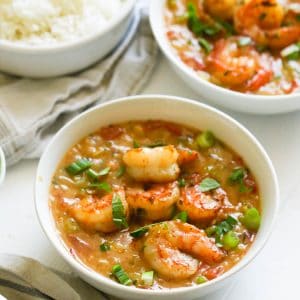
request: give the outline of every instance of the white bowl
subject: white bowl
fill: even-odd
[[[2,149],[1,148],[0,146],[0,186],[4,180],[5,175],[6,171],[6,165],[4,153]]]
[[[287,95],[278,95],[272,96],[254,95],[236,92],[221,87],[199,77],[197,73],[183,63],[179,58],[167,39],[164,21],[164,11],[166,0],[151,0],[150,9],[150,21],[153,33],[163,53],[164,53],[174,70],[184,81],[188,85],[195,91],[211,102],[234,110],[248,113],[263,114],[271,114],[288,112],[300,109],[300,93],[296,93]]]
[[[265,151],[253,135],[237,122],[223,113],[213,108],[198,102],[171,96],[150,95],[125,98],[102,104],[91,109],[75,118],[58,132],[43,154],[38,167],[35,188],[35,201],[37,213],[41,224],[50,241],[60,254],[81,277],[95,287],[115,296],[127,299],[167,300],[194,299],[212,292],[228,283],[236,273],[248,264],[258,253],[263,247],[271,231],[277,209],[279,196],[277,178],[272,164]],[[260,189],[262,205],[262,222],[261,227],[253,244],[249,251],[239,263],[223,275],[216,279],[199,286],[193,287],[177,288],[170,290],[152,291],[123,286],[97,273],[72,256],[58,234],[48,202],[51,179],[59,163],[69,148],[84,137],[102,127],[114,123],[132,120],[147,120],[156,119],[176,122],[204,130],[209,129],[213,131],[217,138],[223,141],[244,157],[245,162],[250,168],[257,180]]]
[[[101,59],[106,55],[117,45],[128,30],[135,4],[135,0],[127,0],[127,2],[120,12],[110,21],[108,25],[101,29],[95,34],[90,35],[71,41],[48,45],[34,46],[21,44],[4,40],[0,40],[0,70],[12,74],[22,76],[37,78],[41,78],[58,76],[76,72],[89,66]]]

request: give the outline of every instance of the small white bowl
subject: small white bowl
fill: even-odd
[[[166,2],[166,0],[151,0],[150,9],[150,21],[153,33],[162,51],[167,58],[174,70],[184,81],[188,85],[195,91],[211,102],[234,110],[247,113],[262,114],[271,114],[288,112],[298,110],[300,109],[300,93],[296,93],[287,95],[281,95],[267,96],[241,93],[220,87],[206,80],[199,77],[196,72],[187,66],[180,60],[175,51],[170,44],[166,36],[166,32],[164,20],[164,13]]]
[[[2,149],[1,148],[0,146],[0,186],[4,180],[5,175],[6,171],[6,165],[4,153]]]
[[[71,41],[48,45],[25,45],[14,42],[4,40],[0,40],[0,70],[11,74],[35,78],[42,78],[58,76],[76,72],[85,68],[91,65],[99,60],[109,53],[120,41],[128,29],[131,21],[135,4],[135,0],[127,0],[127,2],[119,13],[103,28],[96,33]]]
[[[78,116],[59,131],[45,151],[39,163],[35,185],[35,199],[36,209],[40,223],[49,239],[59,253],[82,278],[95,287],[107,293],[123,299],[172,300],[194,299],[212,292],[229,283],[236,273],[247,265],[258,253],[262,249],[270,234],[277,210],[279,195],[277,179],[273,166],[265,151],[252,134],[236,121],[223,113],[213,108],[195,101],[169,96],[151,95],[143,96],[128,97],[97,106]],[[241,261],[230,270],[218,278],[199,286],[152,291],[123,286],[97,273],[72,256],[62,240],[56,228],[52,214],[49,207],[49,189],[52,177],[59,163],[69,148],[84,137],[102,127],[110,124],[132,120],[148,120],[155,119],[175,122],[204,130],[208,129],[213,131],[217,138],[223,141],[241,155],[253,173],[258,183],[260,191],[262,204],[262,222],[261,227],[251,248]]]

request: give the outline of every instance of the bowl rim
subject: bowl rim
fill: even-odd
[[[163,17],[163,9],[167,0],[150,0],[150,4],[149,17],[152,31],[157,42],[160,48],[166,57],[181,71],[188,77],[190,77],[194,80],[203,85],[207,88],[214,89],[220,93],[226,94],[228,97],[232,96],[239,97],[239,101],[245,101],[250,100],[253,102],[260,102],[261,100],[268,101],[280,101],[284,103],[287,99],[297,100],[300,96],[300,92],[283,95],[270,95],[248,94],[231,90],[217,85],[196,75],[196,72],[194,71],[185,64],[176,56],[175,51],[173,54],[172,48],[168,42],[167,38],[161,38],[161,32],[163,29],[163,27],[159,25],[161,24],[160,19],[158,23],[156,19]]]
[[[0,148],[0,186],[4,180],[4,179],[6,172],[6,165],[5,156],[3,151],[1,147]]]
[[[59,130],[48,145],[41,158],[38,166],[35,180],[34,193],[35,208],[39,222],[48,239],[55,248],[61,257],[62,256],[67,263],[80,274],[84,274],[85,277],[90,278],[94,281],[102,284],[121,293],[134,293],[135,295],[144,296],[148,295],[155,296],[163,296],[175,294],[181,295],[187,292],[192,291],[211,286],[223,281],[229,277],[237,273],[246,267],[261,251],[264,247],[272,232],[276,217],[278,213],[279,201],[279,186],[277,176],[272,162],[263,147],[253,134],[240,123],[228,115],[213,107],[200,102],[182,97],[167,95],[149,94],[147,95],[141,95],[125,97],[97,105],[78,115]],[[134,102],[140,99],[147,100],[155,99],[158,100],[175,101],[195,105],[201,108],[217,115],[221,118],[226,120],[242,131],[258,150],[268,166],[270,173],[270,181],[273,185],[275,198],[273,200],[274,209],[273,214],[268,221],[268,231],[262,237],[259,245],[251,255],[248,253],[232,268],[217,278],[201,285],[195,286],[173,288],[169,290],[147,290],[125,286],[118,283],[96,272],[87,266],[78,259],[76,259],[68,252],[64,243],[59,234],[54,226],[48,227],[44,223],[42,216],[44,209],[39,198],[38,187],[40,183],[40,178],[42,163],[47,158],[48,150],[55,145],[67,129],[90,113],[98,110],[100,111],[104,107],[124,102]],[[61,244],[56,244],[58,238]],[[51,211],[48,205],[47,212]]]
[[[37,54],[42,53],[55,52],[68,49],[79,46],[83,44],[88,43],[106,34],[110,31],[125,19],[130,12],[134,10],[136,4],[136,0],[126,0],[126,2],[120,13],[119,13],[114,16],[108,21],[107,25],[98,31],[87,35],[82,37],[76,38],[73,40],[50,44],[32,45],[28,44],[19,44],[19,43],[3,39],[0,39],[0,49],[11,51],[18,53],[32,53]]]

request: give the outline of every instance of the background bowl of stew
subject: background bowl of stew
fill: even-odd
[[[4,153],[2,149],[1,148],[0,146],[0,186],[4,180],[5,175],[6,171],[6,165]]]
[[[150,21],[153,33],[162,51],[168,60],[174,70],[185,83],[206,99],[217,105],[221,105],[230,109],[247,113],[260,114],[271,114],[288,112],[298,110],[300,109],[300,93],[294,93],[286,95],[262,95],[241,93],[224,88],[212,83],[207,80],[203,79],[192,69],[183,62],[181,60],[178,56],[175,49],[171,45],[167,37],[164,16],[166,9],[167,0],[152,0],[150,7]]]
[[[91,109],[75,118],[58,132],[43,154],[38,167],[35,185],[35,200],[36,210],[42,227],[47,236],[58,252],[80,277],[97,288],[118,297],[128,299],[194,299],[212,292],[230,282],[239,270],[243,269],[259,252],[266,242],[271,231],[276,214],[279,198],[279,193],[276,175],[271,162],[263,148],[251,133],[236,121],[223,113],[213,108],[195,101],[171,96],[150,95],[125,98],[102,104]],[[82,138],[102,127],[110,124],[138,120],[148,120],[150,119],[170,121],[202,130],[212,130],[219,140],[224,141],[237,153],[241,155],[257,181],[261,197],[262,219],[261,227],[251,248],[238,264],[218,278],[199,286],[176,288],[168,290],[145,290],[121,285],[112,280],[97,273],[72,256],[69,250],[63,242],[56,228],[55,222],[49,204],[49,193],[52,177],[59,163],[69,149]]]

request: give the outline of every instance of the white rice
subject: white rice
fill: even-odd
[[[120,13],[126,0],[0,0],[0,39],[26,44],[35,45],[49,44],[74,40],[84,36],[90,35],[99,31],[109,23],[116,15]]]

